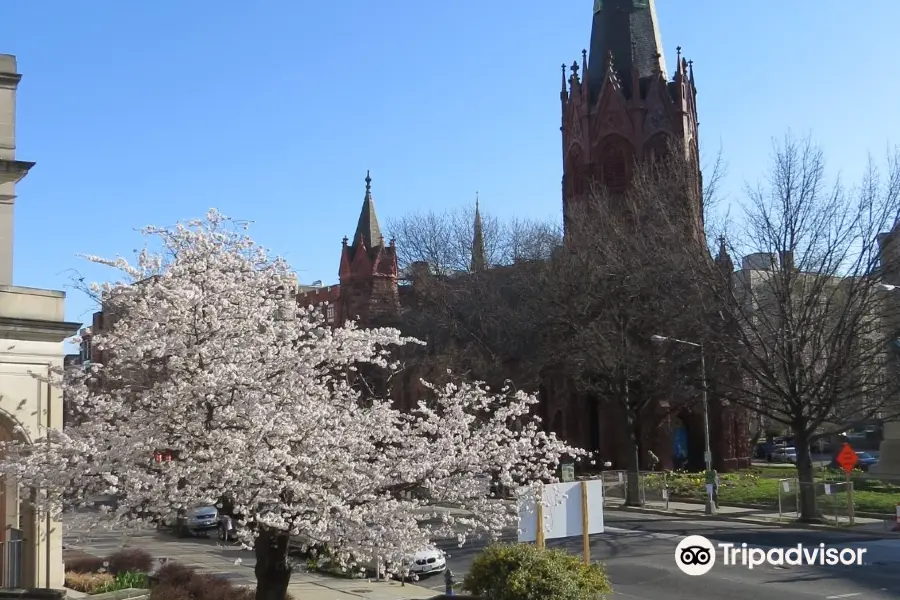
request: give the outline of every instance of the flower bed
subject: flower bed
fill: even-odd
[[[141,550],[125,549],[117,552],[104,559],[82,553],[66,560],[65,587],[91,595],[132,588],[145,589],[149,587],[147,574],[153,565],[153,558],[146,552]]]

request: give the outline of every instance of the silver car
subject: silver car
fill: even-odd
[[[205,535],[209,532],[219,527],[219,510],[214,506],[204,505],[190,508],[185,511],[183,515],[179,515],[174,522],[167,523],[174,531],[177,536],[181,537],[187,535]]]

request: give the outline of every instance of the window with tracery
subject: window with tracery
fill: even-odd
[[[613,191],[623,191],[629,184],[631,179],[634,157],[633,153],[627,141],[621,138],[610,140],[603,145],[599,153],[599,178],[606,187]]]
[[[671,155],[671,137],[664,133],[657,133],[647,141],[644,147],[644,157],[649,160],[655,163],[663,162]]]

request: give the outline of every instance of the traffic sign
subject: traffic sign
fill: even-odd
[[[856,466],[858,464],[859,460],[849,443],[845,443],[841,450],[836,457],[836,462],[840,465],[843,470],[849,474]]]

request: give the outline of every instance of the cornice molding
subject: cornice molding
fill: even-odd
[[[39,320],[0,316],[0,339],[6,339],[26,341],[51,342],[61,342],[77,333],[82,328],[82,323]]]

